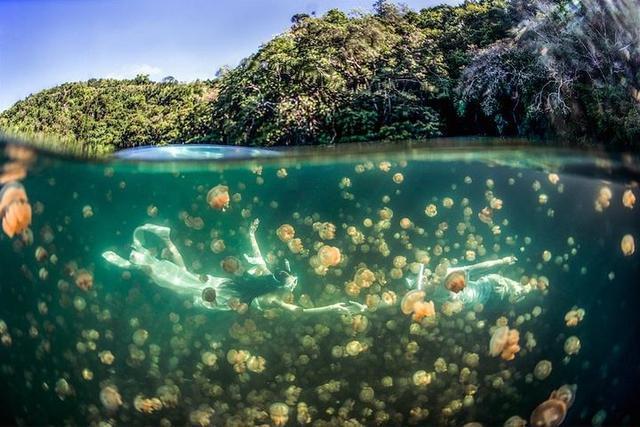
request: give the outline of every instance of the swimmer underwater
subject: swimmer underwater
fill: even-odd
[[[515,256],[508,256],[503,258],[460,267],[448,267],[442,277],[429,271],[425,271],[425,266],[421,265],[420,271],[414,281],[408,280],[409,286],[422,290],[425,283],[432,291],[430,297],[434,302],[439,303],[459,301],[464,305],[485,304],[491,299],[508,300],[512,302],[518,302],[523,299],[526,293],[525,287],[518,282],[507,277],[495,273],[482,275],[478,273],[497,267],[512,265],[518,260]]]
[[[228,278],[194,274],[187,270],[182,256],[170,238],[170,228],[151,224],[145,224],[134,229],[132,248],[128,261],[112,251],[107,251],[102,254],[103,258],[112,264],[124,269],[138,270],[144,273],[157,285],[192,299],[194,306],[205,308],[210,310],[229,311],[242,304],[261,310],[270,307],[278,307],[295,313],[314,314],[333,312],[344,314],[355,314],[365,310],[366,306],[356,302],[338,303],[320,307],[307,308],[284,302],[280,294],[285,291],[293,291],[297,285],[297,277],[291,273],[289,263],[285,261],[284,269],[272,272],[263,258],[255,236],[260,221],[256,218],[250,226],[249,237],[252,249],[252,255],[243,255],[252,267],[240,277]],[[172,261],[155,257],[145,245],[144,233],[153,234],[161,240],[171,255]]]

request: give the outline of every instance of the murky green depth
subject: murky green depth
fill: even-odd
[[[404,151],[249,160],[245,162],[97,163],[63,159],[40,153],[20,160],[28,172],[22,180],[34,213],[30,231],[14,238],[0,237],[0,376],[3,387],[0,396],[8,423],[88,425],[447,425],[502,425],[514,415],[528,421],[533,410],[564,384],[576,385],[575,402],[567,406],[565,424],[638,425],[640,416],[634,402],[639,378],[638,253],[625,255],[621,246],[624,235],[639,238],[638,204],[630,204],[629,193],[637,197],[637,158],[592,158],[589,154],[517,149],[510,150]],[[253,218],[261,219],[256,238],[271,266],[288,259],[300,282],[293,293],[282,292],[279,299],[307,308],[354,300],[369,307],[359,315],[294,313],[268,304],[222,311],[193,307],[193,300],[157,286],[142,270],[116,268],[100,256],[109,249],[126,258],[131,250],[133,229],[146,223],[171,227],[171,238],[184,257],[188,272],[234,278],[223,266],[248,270],[243,254],[251,252],[247,232]],[[526,291],[520,300],[492,296],[481,304],[463,304],[434,298],[444,264],[463,266],[510,256],[518,261],[487,271],[519,282]],[[435,314],[422,317],[401,312],[400,303],[416,277],[421,262],[433,274],[425,285],[424,301],[434,301]],[[520,334],[513,360],[490,355],[490,340],[498,325]],[[231,201],[226,211],[211,208],[206,195],[216,185],[228,186]],[[337,248],[341,255],[338,265],[319,267],[318,252],[325,245]],[[299,242],[285,244],[276,232],[284,223],[292,226]],[[150,239],[155,256],[163,257],[162,246]],[[371,281],[361,280],[366,268],[372,275]]]

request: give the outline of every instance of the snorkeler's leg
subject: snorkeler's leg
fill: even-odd
[[[514,301],[518,301],[524,298],[524,287],[520,283],[516,281],[498,274],[491,274],[480,278],[491,283],[494,292],[502,299],[507,298]]]
[[[408,287],[412,289],[422,290],[424,288],[425,274],[425,266],[424,264],[420,264],[420,268],[418,273],[415,278],[407,278],[405,279]]]
[[[475,271],[491,269],[492,268],[509,265],[513,265],[518,259],[514,256],[509,256],[496,260],[486,261],[464,267],[462,269],[470,273]]]
[[[271,303],[290,312],[305,314],[320,314],[334,312],[342,314],[351,315],[363,312],[367,310],[367,306],[354,301],[350,301],[346,303],[338,303],[320,307],[306,308],[284,302],[278,299],[274,299]]]
[[[168,227],[151,224],[145,224],[134,229],[133,240],[133,248],[139,251],[146,252],[148,251],[144,246],[144,241],[143,232],[148,232],[154,234],[162,240],[172,256],[174,263],[182,268],[186,268],[182,255],[170,238],[170,233],[171,229]]]
[[[132,263],[121,257],[112,251],[107,251],[102,254],[103,258],[112,264],[124,269],[129,269],[135,266]]]
[[[244,254],[245,259],[251,264],[255,266],[248,271],[251,274],[260,274],[269,272],[266,262],[262,255],[255,236],[259,223],[259,219],[255,218],[252,223],[249,230],[249,237],[252,249],[252,254],[250,255]]]

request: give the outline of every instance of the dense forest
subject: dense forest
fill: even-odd
[[[79,83],[68,83],[30,96],[0,114],[0,127],[11,132],[52,136],[90,152],[150,144],[209,142],[263,146],[336,143],[374,140],[419,139],[442,135],[509,135],[550,137],[578,143],[603,143],[612,147],[633,147],[640,141],[640,10],[636,0],[581,0],[469,0],[458,6],[440,6],[414,11],[383,0],[377,0],[369,14],[331,10],[321,17],[298,14],[291,18],[291,28],[264,45],[234,68],[220,69],[211,80],[182,84],[170,76],[157,83],[142,75],[130,80],[97,79]]]

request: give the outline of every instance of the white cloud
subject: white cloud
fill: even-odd
[[[136,65],[132,67],[131,72],[134,74],[147,74],[151,76],[160,75],[158,74],[162,73],[162,69],[158,67],[147,64],[142,64],[140,65]]]

